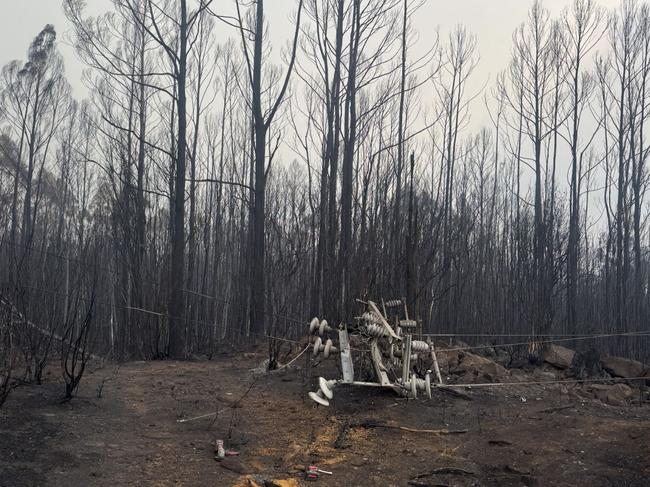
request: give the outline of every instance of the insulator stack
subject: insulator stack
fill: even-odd
[[[414,320],[400,320],[400,327],[407,329],[413,329],[417,328],[417,322]]]
[[[327,359],[330,355],[330,354],[338,352],[337,348],[333,346],[333,343],[331,339],[327,339],[324,343],[321,337],[317,337],[313,345],[313,356],[316,357],[322,352],[325,359]]]
[[[396,348],[392,350],[392,356],[391,358],[395,357],[401,359],[403,355],[402,350],[398,348]],[[418,357],[418,353],[412,353],[411,356],[411,361],[417,361]],[[389,357],[391,356],[389,352]]]
[[[416,378],[415,379],[411,379],[411,380],[415,380],[415,383],[418,390],[425,390],[426,386],[426,382],[424,379]]]
[[[329,406],[329,402],[333,397],[333,388],[337,385],[337,381],[331,380],[327,380],[322,377],[319,377],[319,387],[318,391],[308,393],[309,397],[317,403],[324,406]]]
[[[329,326],[327,321],[326,320],[322,320],[320,323],[319,328],[319,333],[321,336],[326,332],[332,331],[332,328]]]
[[[430,373],[428,372],[423,380],[417,377],[413,374],[409,380],[404,385],[410,392],[411,397],[417,398],[417,391],[425,391],[428,398],[432,398]]]
[[[310,335],[314,334],[315,330],[318,328],[319,324],[320,323],[318,318],[316,317],[314,317],[311,321],[309,327],[309,333]]]
[[[340,356],[342,379],[330,381],[320,376],[318,389],[309,393],[309,397],[319,405],[327,406],[335,394],[334,390],[339,384],[348,385],[386,388],[405,397],[416,399],[418,395],[432,397],[431,390],[443,382],[433,343],[429,340],[422,340],[422,323],[410,315],[405,297],[386,301],[355,300],[363,305],[353,323],[338,322],[331,328],[327,321],[314,317],[309,324],[309,338],[315,363],[319,365],[321,357],[325,359],[336,353]],[[366,381],[355,379],[355,364],[352,351],[364,354],[372,363],[374,380]],[[418,375],[423,364],[422,357],[426,360],[431,359],[437,383],[432,385],[431,380],[432,370],[427,371],[424,377]],[[368,360],[364,360],[360,362],[363,376]],[[366,350],[350,347],[358,344],[365,345]],[[338,334],[337,347],[333,342],[333,333]]]
[[[323,406],[329,406],[329,400],[326,398],[321,390],[316,391],[318,392],[309,392],[308,394],[311,399],[317,403]]]
[[[322,377],[319,377],[319,389],[327,399],[333,399],[333,389],[337,382],[333,380],[327,380]]]
[[[430,347],[428,343],[420,340],[413,340],[411,344],[411,350],[414,352],[426,352],[430,350]]]
[[[332,328],[328,324],[327,320],[318,321],[320,320],[316,317],[311,320],[309,328],[310,335],[318,334],[322,336],[326,332],[332,331]]]
[[[369,311],[364,313],[361,317],[361,319],[367,322],[377,324],[382,324],[384,320],[383,319],[380,315],[373,311]]]
[[[367,334],[375,338],[381,338],[385,336],[388,336],[388,331],[382,326],[375,324],[367,324],[365,330]]]

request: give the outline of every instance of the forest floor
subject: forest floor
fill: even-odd
[[[465,397],[435,390],[433,399],[408,400],[380,390],[338,388],[329,408],[314,405],[305,392],[316,389],[305,371],[305,361],[299,359],[300,368],[259,376],[250,371],[266,358],[262,352],[189,362],[156,361],[104,366],[86,374],[76,399],[61,404],[62,387],[53,368],[42,386],[22,386],[14,391],[0,412],[0,487],[35,486],[248,486],[253,478],[261,485],[296,486],[308,485],[299,469],[309,463],[334,474],[321,476],[314,486],[650,486],[650,405],[640,392],[615,406],[594,398],[595,390],[588,385],[513,386],[464,390]],[[213,456],[216,438],[224,439],[227,447],[241,454],[218,463]],[[443,435],[390,428],[468,430],[464,433]],[[182,423],[177,421],[217,411],[222,410],[214,422],[211,417]]]

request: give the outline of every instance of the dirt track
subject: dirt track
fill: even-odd
[[[85,378],[78,397],[67,405],[56,402],[62,391],[51,375],[43,386],[26,386],[16,389],[0,413],[0,486],[62,486],[169,485],[212,486],[247,485],[246,475],[279,481],[278,485],[306,485],[296,467],[313,462],[335,475],[323,476],[314,486],[400,486],[413,485],[486,486],[650,486],[650,405],[610,406],[592,398],[587,387],[536,386],[469,391],[470,401],[439,392],[430,400],[409,401],[381,391],[338,390],[330,408],[316,407],[306,399],[307,384],[303,371],[282,372],[259,378],[236,408],[230,408],[249,388],[253,379],[250,372],[264,357],[250,355],[246,358],[220,358],[211,362],[140,362],[104,367]],[[466,434],[435,435],[382,427],[355,426],[369,421],[421,429],[467,429]],[[227,447],[240,451],[240,457],[220,463],[214,460],[214,439],[225,438]],[[213,423],[210,418],[184,423],[176,421],[216,410],[224,410]],[[333,447],[345,422],[352,425],[340,448]],[[97,397],[97,387],[104,382],[101,399]]]

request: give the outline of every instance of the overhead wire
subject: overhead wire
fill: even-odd
[[[466,388],[470,389],[475,388],[501,387],[508,386],[550,385],[588,383],[615,382],[643,380],[646,381],[650,380],[650,377],[646,376],[642,376],[640,377],[624,377],[602,378],[580,379],[561,379],[550,381],[526,381],[504,382],[484,383],[468,384],[470,383],[454,384],[436,384],[432,383],[430,387],[441,388]]]
[[[650,330],[645,331],[627,332],[592,335],[575,336],[570,338],[563,338],[540,340],[535,340],[531,336],[531,340],[518,342],[489,345],[463,346],[436,349],[437,352],[446,352],[463,351],[510,347],[519,346],[527,346],[533,343],[539,344],[560,343],[571,341],[580,341],[604,338],[622,337],[631,336],[650,336]]]
[[[606,338],[623,337],[635,337],[650,336],[650,329],[641,331],[608,333],[578,334],[539,334],[503,333],[499,334],[483,333],[434,333],[422,334],[423,337],[440,338],[466,337],[470,338],[494,338],[525,337],[530,339],[525,341],[483,345],[450,347],[438,349],[438,352],[445,352],[479,350],[491,348],[526,346],[533,342],[539,344],[558,343]],[[49,251],[16,243],[1,242],[0,245],[10,245],[52,256],[56,258],[97,268],[114,274],[115,270]],[[170,318],[169,314],[140,307],[117,305],[107,300],[96,297],[94,302],[103,302],[117,309],[142,313],[161,318]],[[305,325],[305,320],[266,310],[261,310],[264,315],[279,318],[292,325]],[[230,305],[236,305],[240,303],[217,296],[214,296],[182,288],[182,292],[207,299],[214,300]],[[29,289],[48,294],[65,296],[65,294],[23,284],[7,283],[6,284],[21,288]],[[187,317],[175,317],[180,321],[196,324],[212,328],[217,327],[215,323],[208,322]],[[279,339],[279,337],[247,331],[241,334],[254,335],[268,338]],[[545,338],[537,341],[536,337]]]

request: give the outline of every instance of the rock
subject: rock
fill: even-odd
[[[458,362],[456,365],[449,367],[452,373],[467,375],[468,374],[473,376],[486,378],[491,380],[508,376],[508,372],[504,367],[489,359],[467,352],[461,352],[458,357]]]
[[[460,352],[455,350],[454,351],[442,352],[437,352],[437,357],[440,369],[445,373],[448,372],[458,364]]]
[[[591,348],[576,354],[576,355],[571,366],[572,375],[577,378],[582,379],[590,377],[605,377],[606,372],[604,370],[601,361],[600,352],[593,348]]]
[[[576,351],[557,345],[552,344],[544,351],[543,358],[544,361],[560,369],[566,369],[570,367],[576,354]]]
[[[486,357],[493,358],[497,356],[495,349],[492,347],[485,347],[482,351],[482,355],[484,355]]]
[[[605,403],[616,406],[622,406],[626,404],[628,400],[632,397],[634,393],[633,389],[625,384],[619,383],[614,385],[600,384],[595,384],[590,387],[594,395],[594,397]]]
[[[619,357],[609,356],[602,360],[602,364],[605,370],[617,377],[646,377],[650,378],[650,369],[640,362]]]

